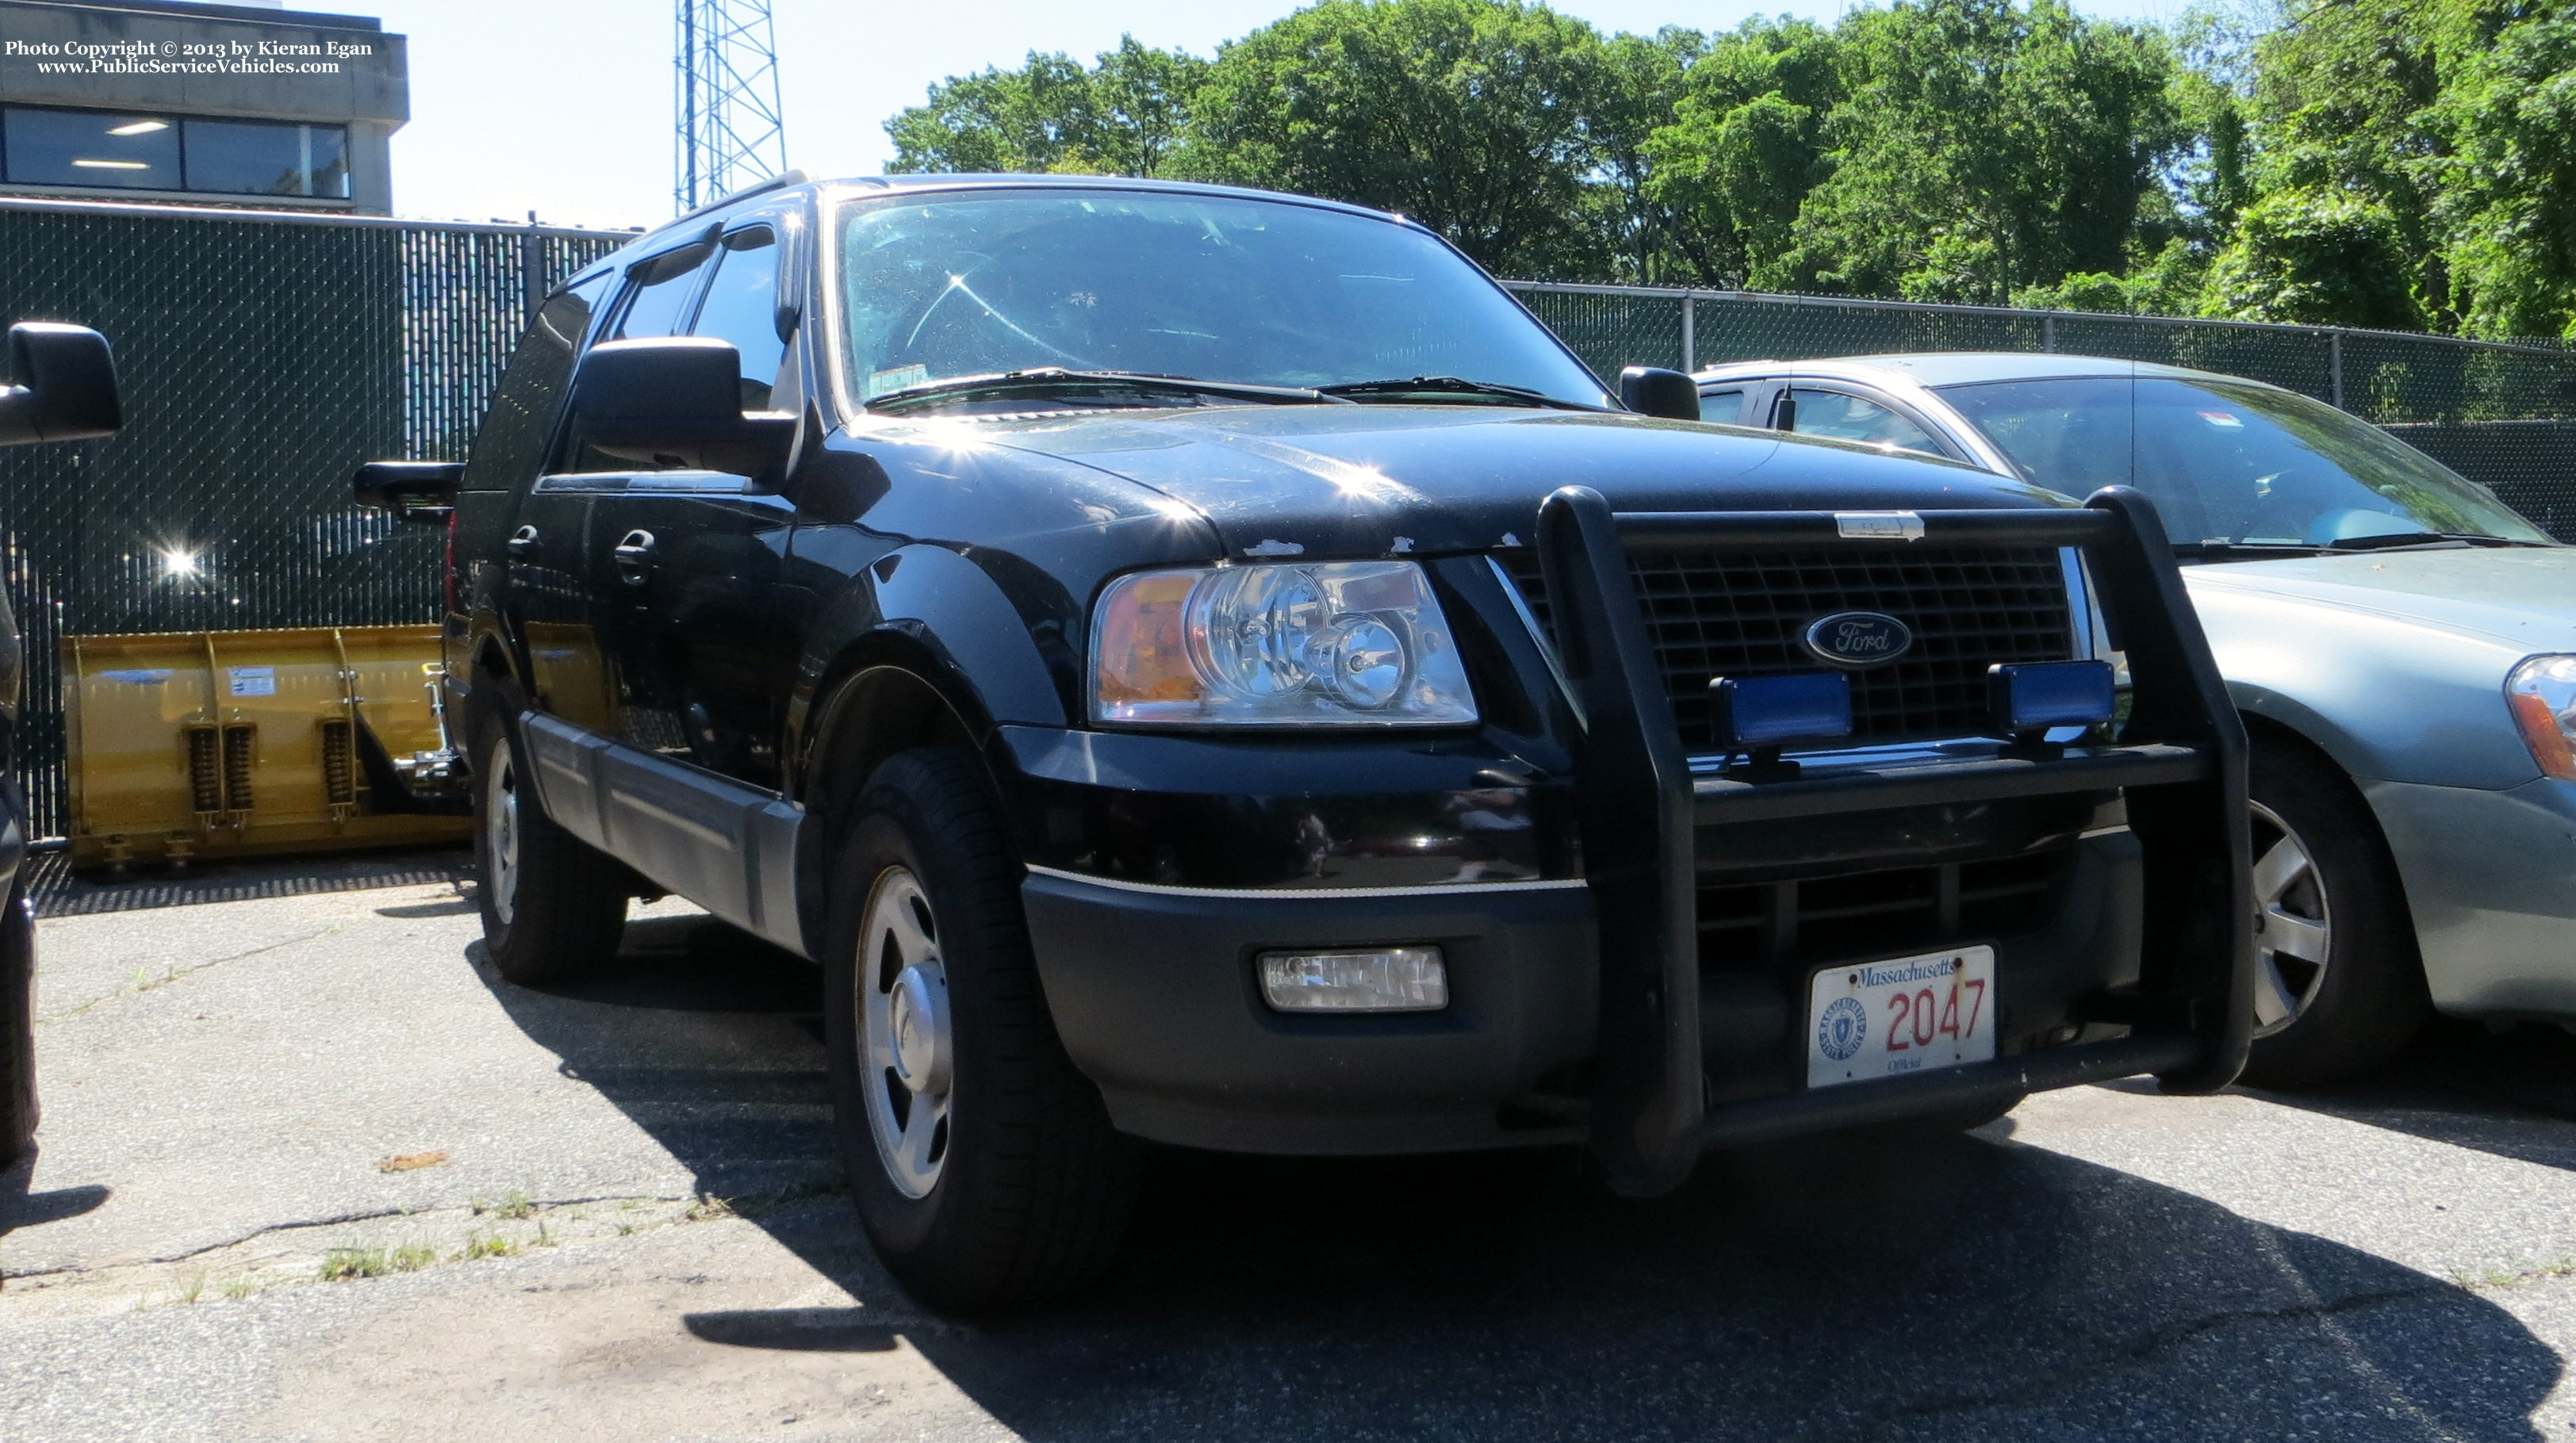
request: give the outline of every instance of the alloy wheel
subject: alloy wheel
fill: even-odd
[[[519,803],[514,755],[508,738],[496,739],[488,761],[484,817],[487,871],[484,884],[488,890],[494,916],[506,927],[513,919],[520,866]]]
[[[949,994],[935,918],[918,880],[903,867],[889,867],[876,878],[862,922],[853,977],[861,1023],[861,1068],[867,1118],[884,1173],[896,1189],[908,1198],[924,1198],[939,1183],[949,1143],[954,1067],[954,1049]]]
[[[2325,978],[2331,954],[2332,916],[2324,881],[2308,847],[2278,814],[2257,802],[2250,806],[2254,860],[2253,888],[2258,907],[2255,1031],[2257,1038],[2278,1034],[2294,1024],[2314,1001]]]

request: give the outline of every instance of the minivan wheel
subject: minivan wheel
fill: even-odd
[[[923,748],[893,756],[870,777],[834,859],[825,958],[826,1033],[839,1141],[858,1211],[882,1261],[924,1302],[957,1313],[991,1312],[1035,1302],[1087,1284],[1107,1269],[1123,1239],[1134,1199],[1134,1145],[1113,1131],[1096,1088],[1074,1068],[1054,1030],[1039,984],[1019,896],[1021,873],[977,758],[958,748]]]
[[[529,781],[527,756],[516,724],[514,698],[500,697],[476,710],[472,735],[478,899],[488,952],[499,975],[516,985],[535,986],[600,970],[615,958],[633,882],[625,867],[548,819]],[[487,681],[480,690],[496,691],[500,684]]]
[[[2368,807],[2341,772],[2306,749],[2259,736],[2251,751],[2249,781],[2254,898],[2257,904],[2255,1038],[2242,1081],[2260,1087],[2296,1087],[2351,1077],[2384,1064],[2407,1047],[2431,1011],[2410,915],[2397,871]]]

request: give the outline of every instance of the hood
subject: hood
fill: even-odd
[[[939,424],[975,426],[982,444],[1039,453],[1113,473],[1192,507],[1209,518],[1229,554],[1353,556],[1483,550],[1527,543],[1540,502],[1559,486],[1591,486],[1621,510],[1756,509],[1961,509],[2066,504],[2063,498],[1981,470],[1938,460],[1894,457],[1870,447],[1786,437],[1770,432],[1608,413],[1374,405],[1233,407]]]
[[[2402,551],[2187,566],[2183,574],[2193,596],[2279,597],[2357,610],[2494,642],[2527,653],[2576,651],[2576,547]]]

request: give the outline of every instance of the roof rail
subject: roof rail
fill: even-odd
[[[774,190],[807,183],[811,178],[803,170],[791,168],[778,175],[733,192],[683,214],[676,219],[684,221],[708,214],[750,197]]]

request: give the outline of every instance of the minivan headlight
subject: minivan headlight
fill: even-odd
[[[2506,698],[2515,722],[2541,771],[2549,777],[2576,782],[2576,655],[2559,654],[2530,657],[2517,666],[2506,682]]]
[[[1095,610],[1090,659],[1092,721],[1108,725],[1450,726],[1475,723],[1478,716],[1453,637],[1421,568],[1410,561],[1235,565],[1140,572],[1119,578],[1104,590]]]

